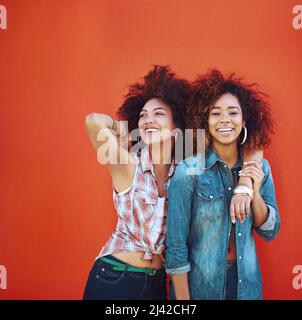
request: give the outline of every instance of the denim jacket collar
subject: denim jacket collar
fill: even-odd
[[[206,151],[205,162],[205,169],[210,169],[217,161],[221,163],[225,164],[225,162],[219,158],[219,157],[214,148],[215,147],[210,147],[208,151]],[[233,168],[242,167],[243,161],[243,148],[240,148],[239,150],[237,163],[236,164]]]

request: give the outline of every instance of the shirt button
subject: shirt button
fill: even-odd
[[[242,258],[242,256],[239,256],[240,261]]]
[[[239,283],[242,283],[242,280],[240,278]]]
[[[214,198],[212,197],[214,196],[210,195],[210,199]]]
[[[240,238],[242,234],[240,233],[238,233],[238,235]]]
[[[231,233],[229,233],[228,235],[230,238]]]
[[[226,164],[225,166],[224,164],[224,168],[227,168]]]
[[[232,188],[230,187],[228,187],[229,192]]]

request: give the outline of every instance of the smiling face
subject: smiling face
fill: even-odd
[[[161,142],[168,139],[171,139],[171,131],[176,128],[173,120],[172,113],[171,109],[167,106],[159,99],[153,98],[148,101],[141,110],[138,125],[140,135],[145,144],[148,145]]]
[[[213,145],[215,148],[215,144],[226,145],[237,143],[237,139],[244,125],[242,110],[237,97],[229,93],[224,94],[215,102],[210,110],[208,121],[208,125],[210,134],[213,142]]]

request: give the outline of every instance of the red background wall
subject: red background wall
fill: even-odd
[[[93,111],[113,114],[121,103],[127,85],[137,80],[147,72],[153,63],[170,64],[178,75],[192,79],[212,66],[227,72],[235,71],[250,81],[256,81],[272,98],[272,108],[276,123],[276,133],[271,146],[264,154],[272,165],[281,217],[281,231],[277,239],[271,243],[256,239],[263,274],[265,299],[302,299],[302,290],[293,289],[293,266],[302,264],[302,215],[300,207],[301,153],[302,29],[294,30],[292,25],[294,1],[256,0],[203,1],[183,0],[123,0],[99,1],[95,0],[27,1],[0,0],[0,4],[7,6],[8,30],[0,30],[0,131],[1,135],[0,180],[0,264],[7,267],[7,290],[0,289],[0,299],[81,299],[87,276],[95,257],[115,227],[116,217],[113,207],[109,174],[96,160],[96,156],[84,130],[84,116]]]

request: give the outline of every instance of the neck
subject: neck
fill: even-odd
[[[155,166],[158,168],[170,167],[172,161],[171,148],[168,148],[161,143],[159,144],[153,144],[149,146],[149,151],[153,166]]]
[[[231,168],[235,166],[237,162],[238,158],[238,148],[236,140],[234,143],[227,145],[220,144],[216,142],[213,142],[213,146],[220,159],[222,160]]]

